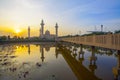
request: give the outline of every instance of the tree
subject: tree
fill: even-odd
[[[113,33],[120,33],[120,30],[117,30]]]
[[[2,41],[7,40],[7,36],[1,36],[0,39]]]

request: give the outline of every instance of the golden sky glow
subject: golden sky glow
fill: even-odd
[[[16,33],[20,33],[22,31],[20,29],[16,29],[15,31]]]
[[[104,31],[112,31],[120,29],[119,27],[120,23],[119,6],[119,0],[110,0],[109,3],[110,3],[109,5],[107,0],[74,0],[76,1],[70,0],[0,0],[0,36],[5,35],[15,36],[16,34],[16,29],[20,29],[19,36],[27,37],[27,29],[29,25],[31,29],[31,36],[39,36],[39,32],[41,20],[43,19],[45,23],[45,30],[50,30],[50,31],[53,35],[55,32],[55,25],[57,21],[59,28],[59,35],[77,34],[81,31],[82,34],[86,33],[87,31],[94,30],[95,30],[95,25],[97,30],[100,30],[100,26],[102,23],[105,27],[104,26]],[[114,29],[113,27],[114,25]]]

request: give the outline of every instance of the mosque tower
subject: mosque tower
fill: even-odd
[[[101,25],[101,32],[103,32],[103,25]]]
[[[40,26],[41,24],[40,34],[42,35],[39,37],[43,38],[44,34],[44,21],[42,19]]]
[[[30,39],[30,26],[28,26],[28,39]]]
[[[55,38],[59,37],[58,36],[58,24],[56,22],[55,29],[56,33]]]

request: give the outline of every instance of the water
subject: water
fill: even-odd
[[[0,80],[113,80],[119,76],[118,72],[119,70],[119,65],[120,59],[119,61],[120,56],[117,52],[104,49],[99,49],[83,46],[83,48],[80,47],[80,45],[74,45],[66,44],[60,45],[53,43],[23,43],[21,44],[8,44],[0,45]]]

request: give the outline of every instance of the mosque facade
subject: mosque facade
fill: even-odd
[[[44,34],[44,25],[45,25],[43,20],[42,19],[40,26],[41,24],[40,33],[39,37],[42,39],[57,39],[58,35],[58,24],[56,22],[55,29],[55,34],[51,34],[49,30],[46,30]]]

